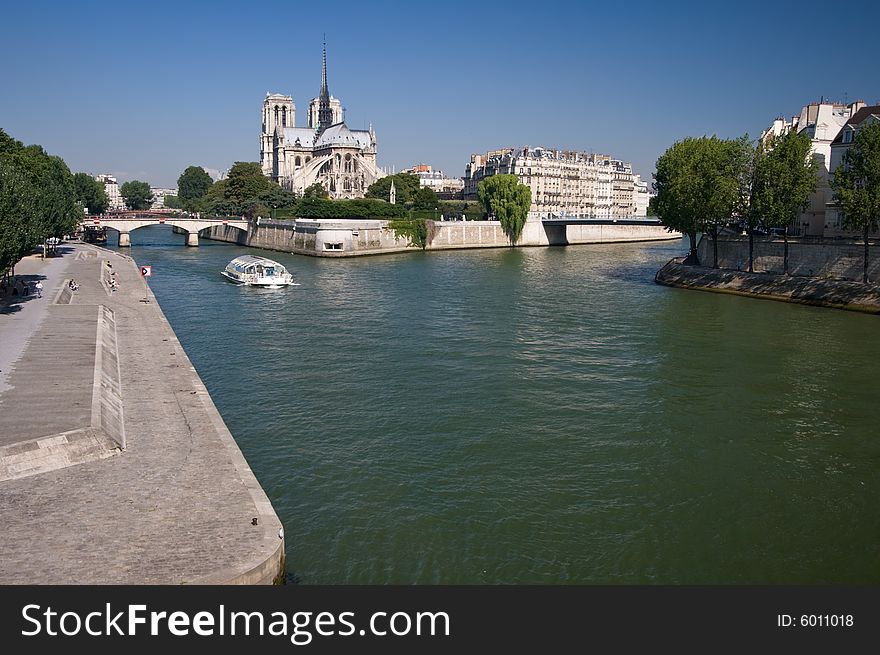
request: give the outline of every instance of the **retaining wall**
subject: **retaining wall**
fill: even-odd
[[[397,238],[384,220],[343,219],[331,220],[299,220],[292,221],[263,221],[245,233],[227,226],[215,226],[203,233],[206,238],[241,244],[253,247],[313,256],[338,257],[379,254],[411,250],[406,240]],[[570,245],[674,239],[682,237],[677,233],[669,233],[661,225],[601,224],[546,225],[538,221],[528,221],[516,246]],[[455,222],[429,221],[429,243],[426,250],[510,247],[510,242],[498,221],[460,221]]]
[[[815,238],[795,239],[789,238],[788,272],[792,275],[800,276],[862,281],[864,261],[864,243],[856,240],[821,239]],[[754,241],[753,271],[779,273],[783,272],[784,244],[782,239],[769,239],[756,237]],[[718,263],[720,268],[748,271],[748,237],[724,237],[718,239]],[[703,236],[698,245],[698,254],[703,265],[713,266],[713,249],[712,238]],[[880,249],[871,244],[869,255],[869,280],[880,280]]]

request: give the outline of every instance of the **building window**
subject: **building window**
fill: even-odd
[[[300,167],[301,165],[301,159],[298,155],[295,159],[295,165],[296,167]]]
[[[336,250],[340,251],[343,250],[343,244],[340,242],[330,243],[324,242],[324,250]]]
[[[843,143],[850,143],[852,140],[852,131],[849,129],[845,129],[843,135]]]

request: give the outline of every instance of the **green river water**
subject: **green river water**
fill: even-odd
[[[876,316],[656,286],[652,276],[669,258],[685,251],[682,241],[642,244],[433,252],[331,260],[260,251],[204,240],[197,250],[183,247],[183,236],[159,226],[133,232],[131,254],[139,264],[153,265],[152,290],[286,528],[288,578],[306,584],[366,583],[514,584],[880,584],[880,450],[877,406],[880,401],[880,320]],[[302,286],[274,291],[235,287],[218,273],[230,259],[247,251],[281,261]]]

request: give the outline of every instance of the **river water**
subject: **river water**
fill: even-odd
[[[131,256],[154,269],[149,285],[285,526],[289,579],[308,584],[364,583],[673,584],[795,583],[880,584],[880,427],[875,410],[880,399],[880,324],[875,316],[656,286],[652,275],[671,257],[686,251],[684,242],[422,253],[331,260],[260,251],[205,240],[194,250],[163,225],[132,232]],[[302,286],[278,291],[235,287],[218,274],[230,259],[247,251],[277,259],[292,271]]]

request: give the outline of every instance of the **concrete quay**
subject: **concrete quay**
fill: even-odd
[[[800,277],[767,273],[750,273],[743,271],[684,265],[683,258],[676,258],[667,263],[655,276],[655,283],[666,286],[732,294],[764,299],[849,310],[880,315],[880,286],[850,281]]]
[[[405,239],[397,237],[387,226],[388,220],[358,219],[322,219],[318,220],[297,219],[285,221],[263,220],[246,232],[228,225],[216,225],[202,233],[205,238],[229,242],[258,248],[319,257],[345,257],[384,254],[414,250]],[[527,221],[516,247],[529,247],[650,241],[680,239],[682,234],[674,232],[670,233],[661,224],[644,221],[609,221],[605,224],[565,224],[545,224],[538,220]],[[498,221],[428,221],[428,242],[426,250],[444,250],[511,247],[510,241]]]
[[[0,298],[0,522],[0,584],[270,584],[283,576],[284,538],[280,522],[134,262],[129,257],[84,244],[64,244],[61,257],[44,260],[32,255],[16,265],[16,275],[44,282],[43,296]],[[80,283],[77,292],[66,289],[69,278]]]

